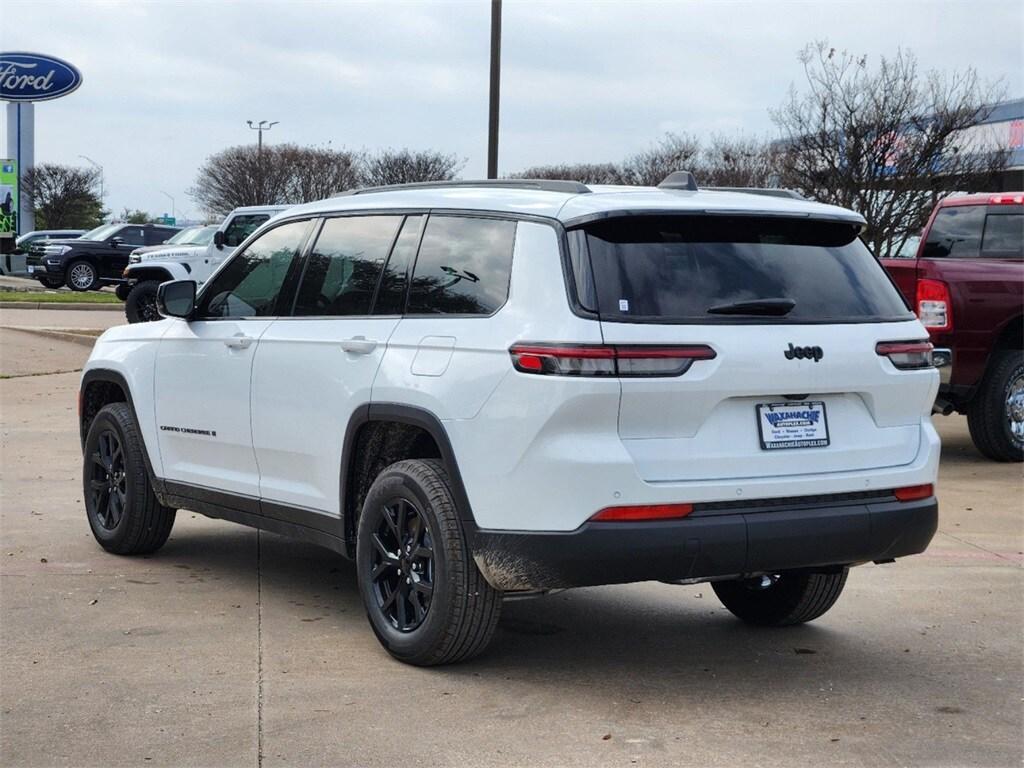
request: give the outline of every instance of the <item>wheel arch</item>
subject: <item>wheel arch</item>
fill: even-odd
[[[379,471],[395,461],[418,458],[436,458],[441,460],[448,474],[461,520],[475,526],[473,514],[461,476],[455,454],[445,428],[436,415],[424,409],[395,403],[371,403],[358,407],[350,419],[344,439],[340,483],[341,527],[350,558],[355,555],[355,533],[362,500]]]
[[[167,268],[162,266],[150,266],[135,269],[130,269],[126,271],[126,278],[140,282],[155,280],[163,282],[176,279]]]

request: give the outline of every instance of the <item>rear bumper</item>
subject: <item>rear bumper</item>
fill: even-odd
[[[937,529],[937,502],[934,497],[910,503],[884,499],[862,503],[843,501],[813,505],[795,503],[791,506],[733,509],[712,508],[680,520],[639,523],[587,523],[572,532],[534,532],[471,530],[470,536],[474,557],[484,576],[496,588],[504,590],[534,590],[654,580],[706,579],[793,569],[823,567],[889,559],[923,552]]]

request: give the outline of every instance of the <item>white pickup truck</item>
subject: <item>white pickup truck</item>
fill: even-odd
[[[233,210],[220,225],[210,244],[197,246],[175,246],[132,254],[122,276],[127,280],[122,290],[125,297],[125,311],[129,323],[146,322],[161,319],[156,309],[156,290],[163,281],[184,279],[193,280],[201,285],[232,252],[261,224],[288,207],[283,205],[239,207]]]

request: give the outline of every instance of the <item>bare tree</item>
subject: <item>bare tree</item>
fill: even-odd
[[[27,170],[22,179],[22,193],[33,203],[37,229],[92,228],[103,222],[102,202],[97,192],[100,175],[99,169],[81,168],[56,164],[42,163]]]
[[[784,184],[796,186],[816,199],[858,210],[869,223],[865,237],[876,256],[883,257],[899,251],[911,235],[918,233],[937,197],[944,191],[985,189],[1007,162],[1008,152],[978,145],[969,129],[987,116],[1002,93],[998,85],[983,84],[973,68],[946,77],[935,72],[919,73],[914,55],[899,49],[892,58],[883,57],[871,67],[866,56],[855,56],[820,42],[806,47],[799,55],[807,78],[803,91],[792,87],[787,101],[771,115],[780,132],[780,168]]]
[[[701,148],[700,141],[695,137],[684,134],[667,133],[654,146],[627,158],[620,167],[617,182],[628,185],[655,186],[664,180],[670,173],[680,170],[694,170]]]
[[[732,187],[774,187],[779,185],[778,153],[768,141],[749,137],[730,137],[719,135],[712,138],[709,146],[702,149],[693,169],[699,184],[707,186]]]
[[[307,202],[326,198],[343,191],[358,187],[362,182],[362,156],[350,151],[311,147],[307,148],[288,147],[286,160],[291,169],[291,178],[287,196],[289,202]]]
[[[466,163],[453,155],[431,150],[418,151],[386,149],[366,157],[363,167],[362,181],[365,186],[381,186],[395,184],[430,181],[453,180]]]
[[[565,164],[531,167],[512,175],[511,178],[528,179],[571,180],[587,184],[618,184],[621,177],[621,169],[613,163],[579,163],[577,164]]]
[[[288,203],[292,184],[292,149],[299,149],[288,145],[276,145],[263,148],[262,153],[255,146],[247,145],[228,148],[209,157],[200,169],[195,184],[188,192],[203,208],[212,214],[223,215],[240,206]]]

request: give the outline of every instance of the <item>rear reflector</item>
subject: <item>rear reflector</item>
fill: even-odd
[[[929,279],[918,279],[916,290],[916,308],[917,314],[922,324],[931,331],[951,331],[953,326],[952,309],[952,304],[948,286],[945,282]]]
[[[934,494],[934,489],[932,484],[927,484],[923,485],[911,486],[894,489],[894,494],[897,499],[902,502],[931,498]]]
[[[696,361],[712,359],[717,355],[711,347],[704,345],[663,346],[641,345],[575,345],[532,343],[519,343],[512,346],[509,351],[514,366],[519,372],[545,375],[646,377],[655,376],[680,376]]]
[[[610,522],[641,521],[680,518],[687,516],[693,511],[693,505],[688,503],[678,504],[644,505],[608,507],[591,516],[591,521],[600,522]]]
[[[876,353],[889,359],[895,367],[901,370],[928,368],[933,366],[932,355],[933,345],[927,341],[920,340],[912,341],[879,342],[876,346]]]

